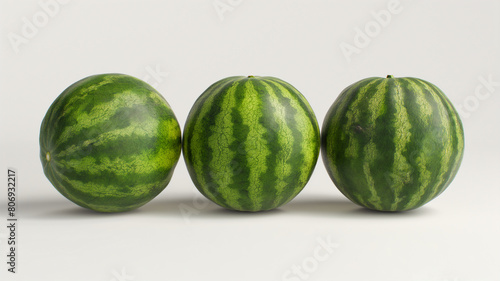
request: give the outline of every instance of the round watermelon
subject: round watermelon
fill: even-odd
[[[355,83],[346,88],[335,101],[326,115],[322,129],[322,155],[323,161],[331,178],[339,190],[352,201],[362,206],[379,211],[398,211],[414,209],[425,204],[440,194],[450,185],[458,170],[462,159],[464,146],[464,134],[462,124],[458,114],[449,100],[441,90],[433,84],[417,78],[396,78],[389,76],[385,78],[368,78]]]
[[[318,123],[310,106],[301,93],[288,83],[274,77],[241,76],[223,79],[210,86],[196,101],[190,112],[185,125],[183,140],[183,154],[190,175],[195,185],[202,194],[217,204],[228,209],[254,212],[276,208],[290,201],[304,188],[312,173],[319,155],[320,145],[320,136]]]
[[[59,192],[73,202],[83,207],[102,212],[120,212],[135,209],[145,204],[159,194],[169,182],[181,152],[181,134],[179,125],[172,110],[164,98],[148,84],[136,78],[121,74],[103,74],[87,77],[75,83],[62,92],[49,108],[42,123],[40,131],[40,156],[45,175]]]

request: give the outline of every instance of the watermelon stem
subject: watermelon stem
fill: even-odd
[[[47,152],[46,154],[46,158],[47,162],[50,162],[51,158],[50,152]]]
[[[387,75],[387,78],[394,78],[393,75]]]
[[[253,75],[249,75],[248,78],[254,78],[254,76]]]

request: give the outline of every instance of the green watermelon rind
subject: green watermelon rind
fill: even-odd
[[[172,110],[166,101],[156,90],[146,83],[134,77],[122,74],[100,74],[85,78],[71,85],[57,97],[48,110],[42,122],[40,132],[40,157],[45,175],[59,192],[67,198],[80,206],[101,212],[121,212],[135,209],[147,203],[160,193],[169,183],[181,152],[181,134],[179,125]]]
[[[233,210],[254,212],[273,209],[288,203],[303,189],[311,176],[319,156],[320,144],[320,131],[315,115],[309,104],[302,94],[287,82],[274,77],[244,76],[236,76],[223,79],[211,85],[196,101],[189,114],[184,128],[183,143],[183,153],[188,171],[196,187],[203,195],[222,207]]]
[[[389,75],[386,79],[375,77],[361,80],[344,89],[326,114],[322,129],[322,158],[329,175],[338,189],[353,202],[364,207],[380,211],[401,211],[415,209],[435,198],[447,188],[455,177],[463,157],[464,143],[464,135],[462,123],[457,112],[450,101],[440,89],[431,83],[417,78],[395,78]]]

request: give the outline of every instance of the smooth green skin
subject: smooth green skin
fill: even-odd
[[[40,157],[45,175],[59,192],[67,198],[80,206],[100,212],[122,212],[138,208],[151,200],[163,190],[170,180],[181,153],[181,134],[179,125],[170,107],[163,97],[148,84],[136,78],[121,74],[101,74],[85,78],[71,85],[55,100],[48,110],[40,128]],[[93,115],[97,107],[119,101],[123,99],[121,107],[104,109]],[[107,137],[126,129],[131,129],[115,138]],[[89,122],[99,122],[96,124],[85,124]],[[74,127],[74,131],[67,130]]]
[[[436,87],[430,83],[417,78],[395,78],[389,76],[385,78],[368,78],[355,83],[345,89],[332,106],[325,117],[322,129],[322,158],[329,175],[339,190],[349,199],[360,206],[379,211],[400,211],[418,208],[438,196],[451,183],[457,172],[463,156],[463,128],[458,114],[444,94]],[[401,161],[407,166],[395,165],[395,148],[394,137],[403,134],[397,130],[407,130],[394,125],[396,112],[393,95],[398,91],[404,91],[409,99],[417,95],[429,95],[423,87],[416,90],[406,86],[407,81],[428,85],[428,89],[432,87],[441,99],[439,106],[446,109],[445,117],[452,121],[447,129],[443,126],[436,108],[439,104],[432,104],[433,110],[430,120],[431,125],[426,125],[418,106],[405,106],[411,121],[411,141],[403,148]],[[389,102],[382,108],[374,108],[384,113],[376,120],[375,127],[366,118],[372,113],[368,107],[368,101],[353,106],[353,100],[362,92],[364,87],[369,84],[375,87],[387,82],[388,88],[383,99]],[[453,139],[450,159],[448,167],[441,167],[441,163],[445,149],[443,139]],[[354,157],[348,155],[349,145],[352,137],[361,148],[357,152],[360,156]],[[346,127],[349,111],[357,112],[359,121],[350,127]],[[376,150],[373,161],[362,150],[371,144],[375,144]],[[376,197],[373,193],[366,178],[373,180]],[[422,194],[421,198],[414,201],[409,200],[417,193]],[[372,203],[377,196],[380,200],[379,204]],[[368,91],[365,95],[370,98],[374,93]],[[364,170],[368,167],[370,171],[367,176]],[[450,136],[445,132],[448,128]],[[424,184],[424,176],[428,178]],[[421,169],[422,164],[427,168]],[[439,173],[445,168],[445,172]]]
[[[204,92],[193,106],[185,124],[183,140],[183,153],[187,168],[194,183],[198,190],[206,197],[222,207],[233,210],[254,212],[274,209],[287,203],[295,197],[303,188],[313,172],[320,151],[320,132],[314,113],[303,96],[289,84],[276,78],[252,76],[246,77],[238,76],[223,79],[215,83]],[[305,159],[298,142],[301,138],[297,128],[292,128],[296,122],[290,114],[278,117],[271,117],[276,112],[272,110],[270,102],[265,102],[269,95],[264,87],[258,83],[263,81],[269,83],[278,81],[293,93],[292,97],[297,99],[302,108],[303,112],[299,114],[303,121],[308,124],[308,133],[311,137],[304,141],[310,150],[310,158]],[[231,83],[239,83],[238,87],[244,88],[247,83],[254,83],[255,89],[259,93],[257,99],[263,102],[262,108],[243,108],[238,114],[235,107],[223,107],[225,92],[235,84]],[[250,137],[249,132],[254,129],[245,125],[245,116],[260,115],[259,124],[265,128],[266,132],[259,136]],[[295,145],[280,145],[278,140],[280,131],[279,122],[287,123],[292,132],[290,137],[296,140]],[[259,176],[258,182],[263,186],[256,188],[262,191],[256,191],[251,182],[251,171],[265,166],[269,168]],[[273,170],[277,164],[287,162],[292,172],[279,180],[277,172]],[[214,136],[228,134],[228,138],[235,138],[230,144],[214,143],[211,147],[208,141]],[[216,125],[217,116],[231,116],[231,127],[227,133],[225,125]],[[262,150],[256,149],[245,152],[247,144],[263,142],[268,142]],[[204,130],[197,142],[194,137],[196,124],[201,124],[199,128]],[[217,182],[221,179],[230,179],[230,185],[223,189]],[[243,91],[234,93],[239,104],[247,93]],[[229,166],[227,170],[222,171],[210,166],[214,163],[227,163],[215,166]],[[267,153],[266,160],[258,162],[255,157]],[[209,110],[207,116],[203,118],[196,116],[205,110]],[[282,104],[289,112],[293,112],[290,105]],[[254,202],[262,199],[261,205],[256,208]],[[276,188],[283,188],[282,192],[277,196]],[[213,91],[225,83],[228,85]],[[224,152],[217,154],[213,150],[219,150]],[[195,159],[201,159],[201,163],[197,164]],[[212,103],[206,101],[214,98]],[[261,192],[258,196],[254,192]],[[293,152],[287,154],[288,150]]]

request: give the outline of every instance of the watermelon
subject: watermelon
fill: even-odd
[[[40,132],[40,156],[45,175],[61,194],[80,206],[101,212],[120,212],[135,209],[145,204],[159,194],[169,182],[181,152],[181,134],[179,125],[172,110],[164,98],[148,84],[136,78],[121,74],[103,74],[87,77],[73,84],[61,93],[49,108],[42,122]]]
[[[313,111],[304,96],[290,84],[275,77],[237,76],[223,79],[213,84],[197,99],[190,112],[186,121],[183,138],[183,154],[190,176],[198,190],[206,197],[222,207],[233,210],[254,212],[273,209],[285,204],[291,200],[304,188],[310,177],[318,159],[320,147],[320,136],[319,127]]]
[[[450,185],[458,170],[463,156],[464,142],[464,134],[462,124],[457,112],[449,100],[441,90],[433,84],[417,78],[395,78],[390,75],[385,78],[368,78],[355,83],[343,90],[331,107],[325,117],[322,129],[322,156],[325,167],[337,188],[351,201],[367,208],[382,211],[400,211],[418,208],[439,195]]]

